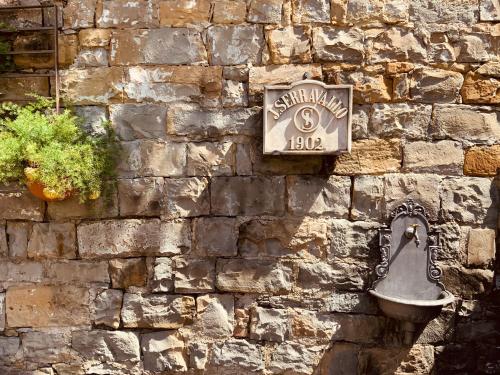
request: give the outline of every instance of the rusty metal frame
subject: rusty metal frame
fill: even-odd
[[[0,11],[13,11],[31,9],[42,9],[42,20],[43,18],[43,9],[50,8],[54,8],[54,19],[53,26],[46,26],[29,28],[7,29],[0,29],[0,33],[15,33],[43,31],[53,31],[53,38],[54,48],[50,50],[34,50],[12,51],[1,54],[4,55],[24,55],[47,54],[51,53],[53,55],[54,65],[54,72],[44,73],[6,73],[0,74],[0,78],[14,78],[37,77],[54,77],[55,82],[56,112],[59,113],[60,105],[60,94],[59,71],[58,61],[59,55],[58,35],[59,27],[59,10],[56,4],[43,4],[38,5],[14,6],[0,7]]]

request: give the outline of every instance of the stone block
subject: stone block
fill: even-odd
[[[326,26],[324,27],[318,27],[313,29],[313,45],[315,52],[315,57],[316,61],[359,63],[365,58],[364,34],[362,30],[355,28],[341,28]]]
[[[262,26],[256,25],[240,25],[236,26],[211,26],[207,32],[208,43],[207,44],[212,65],[232,65],[252,63],[253,64],[260,64],[262,59],[262,52],[265,43]]]
[[[173,262],[171,258],[165,257],[161,257],[159,258],[155,258],[154,263],[153,270],[153,274],[151,282],[151,287],[153,292],[168,292],[174,290],[174,283],[173,278],[174,276],[172,264]]]
[[[267,33],[267,37],[271,63],[276,64],[310,63],[312,60],[310,36],[310,29],[305,26],[287,26],[276,29],[270,30]]]
[[[20,341],[19,337],[5,337],[1,336],[0,339],[0,355],[3,361],[8,363],[9,362],[14,362],[20,348]]]
[[[333,288],[338,291],[359,291],[364,289],[368,283],[368,275],[371,271],[359,261],[355,266],[349,263],[338,261],[332,264],[321,261],[317,261],[314,263],[304,262],[299,265],[299,271],[297,281],[297,285],[304,290],[314,291],[329,290]]]
[[[81,46],[87,48],[104,47],[108,47],[110,42],[112,30],[108,29],[96,29],[90,28],[92,29],[85,29],[81,30],[78,34],[79,42]]]
[[[313,338],[320,342],[324,343],[333,339],[340,327],[335,315],[322,312],[316,312],[299,309],[295,309],[291,315],[290,319],[291,321],[291,335],[292,339],[302,339]]]
[[[248,106],[248,84],[244,82],[240,82],[231,80],[223,80],[222,103],[224,107],[244,107]]]
[[[214,291],[215,271],[215,264],[214,260],[179,258],[175,259],[174,284],[176,293],[204,293]]]
[[[463,105],[435,105],[433,113],[433,118],[431,128],[431,135],[437,139],[448,138],[459,141],[463,141],[478,143],[490,143],[496,138],[500,138],[500,130],[498,126],[500,119],[500,112],[491,107],[482,107]]]
[[[205,370],[208,360],[208,347],[207,343],[196,342],[194,343],[190,343],[189,348],[190,359],[189,364],[189,368],[200,370]]]
[[[431,105],[399,103],[397,104],[374,104],[372,107],[372,113],[369,124],[369,133],[382,138],[401,137],[414,140],[422,140],[427,138],[428,130],[431,121],[432,107]]]
[[[250,318],[249,311],[250,310],[246,309],[239,308],[235,310],[235,325],[233,335],[236,337],[242,338],[244,337],[248,337],[249,333],[249,326]]]
[[[195,306],[195,301],[193,297],[159,294],[153,294],[145,295],[129,293],[124,293],[123,305],[121,313],[123,325],[128,328],[149,328],[176,329],[188,324],[192,324]]]
[[[398,172],[401,166],[402,159],[401,144],[399,140],[395,139],[386,140],[382,139],[368,139],[353,142],[350,154],[342,154],[337,158],[334,171],[339,174],[346,175],[378,174],[392,172]]]
[[[6,294],[4,293],[0,293],[0,332],[3,332],[5,328],[6,318],[6,309],[5,302]]]
[[[9,257],[16,258],[27,258],[27,250],[29,238],[32,228],[32,224],[27,222],[7,222],[6,234],[8,235],[8,253]]]
[[[282,15],[283,0],[252,0],[249,5],[247,21],[252,23],[275,24],[281,23]]]
[[[122,148],[123,152],[118,167],[120,177],[128,178],[145,177],[162,177],[183,176],[186,163],[186,145],[182,143],[167,142],[151,140],[136,140],[138,141],[122,142]]]
[[[227,294],[208,294],[197,297],[197,318],[193,328],[197,332],[203,336],[218,339],[229,338],[233,335],[234,323],[234,317],[235,313],[234,308],[234,299],[233,295]]]
[[[104,28],[144,28],[158,26],[157,14],[154,10],[155,5],[153,0],[140,0],[132,2],[125,0],[102,0],[98,2],[96,12],[96,21],[97,27]]]
[[[167,118],[167,130],[169,135],[186,136],[194,140],[210,139],[228,135],[240,135],[255,136],[260,128],[261,114],[261,109],[256,107],[252,108],[231,109],[227,109],[215,111],[208,111],[203,109],[178,107],[169,110]]]
[[[347,343],[335,343],[330,350],[327,351],[323,357],[320,364],[320,373],[323,373],[331,375],[340,375],[357,373],[358,363],[358,355],[360,348],[358,345]]]
[[[500,5],[497,1],[493,0],[480,0],[480,17],[481,21],[500,21]]]
[[[109,261],[109,272],[113,289],[114,288],[119,289],[126,289],[132,286],[141,287],[145,286],[147,281],[147,271],[145,258],[130,258],[128,259],[113,259]]]
[[[109,107],[110,113],[110,119],[116,131],[117,136],[122,140],[127,141],[131,141],[139,139],[161,139],[166,140],[166,127],[167,109],[165,106],[152,104],[114,104]]]
[[[135,332],[94,330],[92,331],[74,331],[72,337],[72,348],[78,352],[83,358],[93,360],[115,362],[126,362],[124,361],[137,362],[140,360],[140,350],[138,336]]]
[[[0,191],[0,207],[2,207],[0,214],[0,220],[19,220],[42,221],[44,216],[45,210],[44,202],[35,197],[27,191]]]
[[[465,153],[464,170],[464,174],[474,176],[486,177],[490,176],[492,177],[496,176],[500,167],[500,144],[487,147],[474,147],[467,149]]]
[[[245,22],[247,8],[245,0],[220,0],[214,3],[213,17],[212,21],[217,24],[236,24]]]
[[[217,215],[226,215],[230,216],[243,215],[280,215],[284,213],[285,207],[285,179],[280,177],[252,176],[254,177],[215,177],[212,179],[211,212]]]
[[[250,339],[257,340],[261,340],[279,342],[285,341],[287,339],[289,332],[289,314],[287,310],[263,308],[261,307],[255,307],[252,311],[250,326]]]
[[[161,212],[164,180],[163,178],[152,178],[122,179],[118,180],[118,190],[120,198],[120,216],[159,216]]]
[[[376,35],[370,42],[369,62],[376,63],[392,61],[411,61],[412,63],[419,62],[425,62],[427,58],[427,52],[424,43],[409,30],[405,28],[393,27]]]
[[[32,230],[27,249],[28,257],[33,259],[48,258],[60,258],[73,259],[77,257],[76,240],[76,226],[72,223],[38,223],[33,225]]]
[[[30,99],[26,94],[29,93],[34,93],[43,96],[49,96],[49,80],[45,77],[26,77],[21,78],[6,78],[0,79],[0,91],[2,94],[2,101],[9,101],[24,102]]]
[[[166,218],[189,217],[195,216],[208,215],[210,210],[210,197],[208,180],[205,178],[191,177],[189,178],[166,179],[164,187],[164,210],[163,214]]]
[[[330,23],[330,1],[326,0],[292,0],[292,22],[300,24],[313,22],[318,23]]]
[[[430,345],[414,345],[409,350],[396,348],[389,349],[381,348],[376,348],[362,349],[358,357],[359,363],[358,369],[360,368],[363,372],[372,369],[380,373],[390,372],[399,373],[419,373],[423,374],[432,372],[433,368],[435,368],[434,347]]]
[[[56,327],[74,326],[90,324],[89,303],[89,294],[87,288],[81,288],[70,285],[64,285],[60,286],[21,286],[11,287],[7,290],[6,297],[7,326],[12,328],[19,327]],[[32,308],[36,305],[36,309]]]
[[[106,261],[96,262],[77,260],[73,260],[68,262],[61,262],[63,261],[56,262],[52,261],[49,266],[46,267],[45,275],[53,283],[70,284],[103,283],[109,284],[110,280],[108,273],[108,264]]]
[[[478,224],[494,228],[496,225],[497,218],[498,192],[494,182],[487,178],[471,177],[464,177],[462,178],[448,178],[443,180],[441,197],[442,203],[442,215],[445,220],[452,219],[465,224]]]
[[[62,331],[46,332],[32,331],[30,332],[26,332],[21,334],[23,352],[24,356],[28,361],[41,363],[64,362],[71,362],[76,360],[76,356],[71,351],[71,333]]]
[[[208,218],[198,218],[194,220],[193,231],[193,237],[194,241],[193,248],[196,254],[203,256],[236,256],[238,249],[237,243],[238,241],[238,232],[237,223],[235,218],[214,217]]]
[[[93,49],[83,49],[79,51],[77,55],[73,58],[76,67],[82,68],[97,67],[108,67],[108,51],[103,48],[95,48]],[[70,62],[73,63],[73,61]]]
[[[201,143],[188,143],[187,148],[187,174],[190,176],[221,176],[234,175],[236,164],[236,144],[231,142],[216,143],[210,142],[205,142]]]
[[[69,0],[66,4],[62,10],[63,16],[63,23],[65,28],[69,28],[74,29],[92,27],[94,26],[95,9],[96,9],[97,0]]]
[[[8,283],[39,282],[43,279],[43,268],[41,263],[33,262],[29,261],[25,261],[21,263],[16,263],[4,261],[0,263],[0,283]]]
[[[187,252],[191,249],[191,224],[189,220],[178,219],[170,221],[162,222],[160,228],[160,254],[166,256],[178,255]]]
[[[49,219],[61,221],[72,219],[93,219],[110,218],[118,216],[118,196],[113,187],[113,190],[96,200],[88,201],[86,203],[82,204],[77,196],[58,202],[49,202],[47,206],[47,215]]]
[[[430,103],[454,103],[458,101],[460,97],[460,90],[464,81],[463,76],[457,72],[438,69],[418,69],[413,73],[410,91],[412,99],[417,102]]]
[[[404,148],[403,157],[403,171],[421,173],[419,172],[453,175],[463,175],[464,155],[461,143],[452,141],[442,141],[435,143],[430,143],[421,141],[406,144]]]
[[[335,319],[340,326],[332,338],[338,340],[361,343],[369,343],[373,344],[379,341],[384,331],[386,323],[385,317],[368,315],[336,314]]]
[[[291,292],[293,275],[291,267],[273,260],[254,260],[232,259],[219,259],[217,262],[217,270],[216,285],[219,290],[231,292],[248,293],[259,293],[282,294]]]
[[[145,371],[160,372],[168,371],[181,372],[187,371],[187,351],[182,337],[178,332],[172,331],[163,331],[161,332],[147,333],[141,335],[141,347],[144,357],[144,367]]]
[[[104,127],[104,123],[108,121],[108,117],[107,112],[105,107],[97,106],[76,106],[74,109],[74,113],[80,118],[83,123],[82,126],[84,130],[88,133],[92,135],[103,135],[107,133]]]
[[[278,345],[272,354],[269,366],[270,371],[274,374],[285,374],[287,373],[308,374],[312,373],[319,363],[321,355],[323,351],[323,347],[318,345],[310,345],[306,346],[300,343],[290,342],[285,342]]]
[[[388,102],[392,100],[393,85],[393,81],[381,73],[378,66],[374,66],[356,70],[357,71],[349,71],[333,69],[332,71],[325,67],[323,72],[326,74],[328,83],[343,84],[348,84],[353,85],[353,101],[355,104],[378,103]]]
[[[123,30],[114,32],[111,41],[111,65],[163,64],[172,65],[200,64],[207,62],[207,54],[200,33],[194,29],[184,28],[159,28],[161,29],[139,30]]]
[[[460,92],[462,96],[464,103],[472,103],[495,104],[500,103],[500,78],[480,74],[475,72],[469,72],[466,76],[462,88]]]
[[[384,178],[379,176],[356,176],[354,179],[354,184],[352,198],[351,218],[355,220],[380,220],[383,216],[384,194]]]
[[[455,45],[456,50],[458,50],[457,55],[457,61],[463,63],[486,62],[492,59],[490,53],[492,50],[492,41],[490,33],[479,33],[475,32],[462,35]],[[494,51],[492,55],[495,55]]]
[[[427,32],[435,32],[460,31],[467,30],[478,21],[478,2],[469,0],[456,2],[451,7],[449,3],[433,4],[437,6],[430,6],[429,0],[414,0],[409,2],[409,21],[414,23]]]
[[[123,290],[107,289],[98,293],[93,301],[92,310],[92,320],[95,325],[102,325],[116,329],[120,326],[120,313],[123,297]]]
[[[207,26],[209,23],[209,19],[211,15],[211,2],[208,0],[197,0],[193,1],[189,0],[183,0],[179,1],[173,0],[161,0],[159,3],[159,10],[160,26],[167,26],[181,27],[186,26]]]
[[[256,344],[251,343],[245,340],[237,339],[230,339],[222,343],[216,344],[213,349],[211,364],[220,368],[224,368],[225,371],[238,371],[253,372],[262,371],[264,368],[264,360],[261,346]]]
[[[361,221],[353,222],[341,219],[331,221],[331,230],[330,237],[331,245],[327,257],[330,260],[335,261],[340,258],[369,259],[373,254],[372,250],[378,249],[378,232],[379,224],[371,222],[363,222]]]
[[[240,227],[239,234],[238,247],[241,255],[246,258],[276,257],[307,258],[313,256],[320,257],[327,252],[329,241],[328,237],[330,229],[329,223],[326,220],[306,217],[302,218],[270,219],[256,219],[245,222]]]
[[[126,257],[161,254],[160,247],[160,221],[155,219],[145,220],[130,219],[128,220],[113,220],[85,223],[80,224],[77,229],[78,237],[79,253],[82,258],[105,258]]]
[[[467,250],[467,266],[475,266],[482,267],[489,266],[495,258],[495,229],[485,229],[475,228],[470,230],[469,234]]]
[[[377,304],[370,296],[363,292],[359,293],[335,293],[324,299],[324,310],[329,312],[352,313],[368,314],[373,315],[379,311]]]
[[[349,177],[335,176],[327,176],[323,177],[317,176],[287,176],[287,182],[288,210],[294,215],[321,214],[328,214],[337,217],[347,217],[349,213],[350,201],[350,193],[351,181]]]

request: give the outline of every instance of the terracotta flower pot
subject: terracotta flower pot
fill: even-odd
[[[56,195],[48,194],[45,189],[44,185],[38,181],[28,181],[26,184],[30,192],[35,196],[40,199],[48,202],[61,201],[67,199],[73,194],[70,190],[63,195]]]

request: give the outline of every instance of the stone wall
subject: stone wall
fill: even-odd
[[[86,127],[98,132],[101,119],[109,117],[123,145],[118,185],[110,204],[101,201],[85,206],[74,200],[44,205],[19,186],[0,186],[0,374],[139,374],[143,373],[270,374],[491,374],[500,372],[498,291],[495,287],[495,236],[497,228],[498,192],[494,179],[500,163],[499,107],[500,99],[500,9],[496,0],[189,0],[69,0],[63,4],[60,64],[63,93],[86,119]],[[417,333],[414,345],[404,346],[402,324],[384,317],[366,291],[374,278],[374,267],[379,260],[377,229],[387,221],[387,213],[409,196],[422,203],[443,233],[443,251],[438,255],[446,286],[459,300]],[[262,85],[300,80],[305,72],[322,82],[354,85],[353,145],[351,154],[334,157],[262,157]],[[26,90],[49,95],[55,84],[44,78],[0,80],[3,99],[24,100]],[[44,69],[51,61],[15,57],[19,67]],[[38,25],[43,19],[31,11],[16,18],[17,25]],[[16,42],[21,48],[34,41],[21,36]]]

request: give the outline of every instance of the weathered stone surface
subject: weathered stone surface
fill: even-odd
[[[233,335],[236,337],[244,338],[242,337],[248,337],[249,333],[249,325],[250,319],[249,310],[247,309],[239,308],[235,310],[235,325]]]
[[[3,361],[9,363],[7,362],[13,361],[20,348],[20,339],[17,337],[5,337],[1,336],[0,339],[0,355]]]
[[[283,1],[281,0],[252,0],[249,5],[247,20],[252,23],[264,23],[277,24],[281,22]]]
[[[185,28],[160,28],[162,29],[138,30],[130,30],[114,31],[111,43],[111,64],[116,65],[159,64],[178,65],[189,64],[197,64],[206,63],[207,59],[206,51],[199,32],[193,29]]]
[[[189,367],[193,369],[200,370],[205,370],[208,360],[208,347],[207,343],[197,342],[199,343],[190,343],[189,348],[190,359],[189,363]]]
[[[459,175],[463,174],[464,158],[464,152],[460,143],[452,141],[442,141],[435,143],[431,143],[420,141],[411,143],[405,145],[403,155],[403,170],[409,172],[419,172],[443,174],[454,175]]]
[[[263,370],[264,366],[264,360],[262,351],[260,346],[241,339],[230,339],[221,344],[216,345],[213,349],[213,354],[211,360],[211,364],[220,368],[224,368],[225,371],[232,370],[241,371],[241,370],[254,372]]]
[[[257,25],[241,25],[237,26],[212,26],[207,30],[208,46],[211,64],[216,65],[232,65],[252,63],[253,64],[260,64],[262,59],[262,51],[264,47],[264,37],[262,27]]]
[[[315,263],[304,262],[299,265],[299,272],[297,280],[297,284],[300,288],[314,292],[323,289],[331,290],[333,288],[340,291],[360,291],[367,285],[369,269],[361,264],[351,265],[351,264],[338,261],[332,264],[320,261],[313,262]]]
[[[92,320],[95,325],[104,325],[116,329],[120,326],[120,313],[123,297],[123,290],[107,289],[97,294],[97,295],[93,302],[92,311]]]
[[[468,266],[477,266],[482,267],[487,266],[495,259],[495,230],[491,229],[478,229],[471,229],[469,233],[467,252],[467,262]]]
[[[135,332],[109,331],[103,331],[95,330],[93,331],[74,331],[72,338],[72,348],[85,358],[95,360],[115,362],[127,361],[136,362],[140,360],[140,350],[138,336]]]
[[[280,342],[284,341],[288,337],[289,329],[288,314],[287,310],[273,309],[257,307],[252,310],[250,325],[250,338],[256,340],[262,340]]]
[[[351,182],[349,177],[331,176],[327,177],[295,176],[287,176],[288,209],[293,215],[318,214],[329,214],[338,217],[347,217],[349,213],[350,201],[350,190]]]
[[[161,207],[162,205],[164,178],[152,178],[122,179],[118,180],[118,188],[120,207],[120,216],[159,216],[161,212]]]
[[[475,72],[469,72],[466,76],[462,88],[460,92],[465,103],[473,103],[496,104],[500,103],[500,79],[497,78],[479,74]]]
[[[164,331],[160,332],[155,332],[141,335],[141,347],[144,354],[144,369],[150,371],[156,372],[169,371],[187,371],[187,355],[184,342],[181,336],[176,331]]]
[[[500,4],[495,0],[480,0],[480,19],[483,21],[500,21]]]
[[[240,135],[255,136],[260,126],[261,116],[261,109],[256,107],[252,108],[232,109],[227,109],[215,111],[209,111],[196,108],[186,108],[178,107],[169,110],[167,118],[167,126],[168,134],[184,136],[197,140],[224,136],[227,135]]]
[[[3,332],[5,328],[6,319],[5,300],[6,296],[5,293],[0,293],[0,332]]]
[[[9,257],[16,258],[27,258],[27,248],[29,239],[29,235],[31,232],[32,227],[31,223],[23,222],[8,222],[6,230],[6,234],[8,235],[8,253]]]
[[[123,142],[122,147],[123,153],[118,166],[120,177],[130,178],[141,177],[166,177],[179,176],[183,175],[186,163],[186,145],[183,143],[165,142],[152,140],[136,140],[138,141]]]
[[[500,167],[500,144],[487,147],[473,147],[465,151],[464,174],[468,175],[490,177],[496,176]]]
[[[194,298],[161,294],[154,294],[144,295],[129,293],[124,293],[123,305],[121,313],[123,325],[128,328],[151,328],[174,329],[179,328],[192,322],[194,313],[195,303]]]
[[[321,22],[326,23],[330,23],[330,2],[326,0],[292,0],[292,7],[293,10],[292,15],[292,21],[295,23]]]
[[[430,70],[428,69],[419,69],[413,74],[410,91],[413,100],[426,103],[452,103],[457,102],[464,79],[460,73],[456,72],[437,69]]]
[[[81,258],[101,258],[128,257],[140,255],[146,255],[160,254],[160,221],[155,219],[149,220],[144,220],[131,219],[127,220],[114,220],[80,224],[77,229],[78,237],[79,251]]]
[[[29,100],[27,93],[33,93],[44,96],[49,96],[49,80],[45,77],[25,77],[19,78],[0,79],[0,91],[2,94],[2,100],[9,101],[19,101],[23,102]]]
[[[36,259],[43,258],[61,258],[72,259],[76,258],[76,229],[74,224],[70,223],[38,223],[33,225],[32,230],[27,249],[28,257]]]
[[[160,228],[160,249],[161,255],[169,256],[181,254],[188,251],[191,247],[191,226],[189,220],[177,220],[162,222]]]
[[[190,177],[192,178],[168,179],[165,180],[164,191],[165,195],[164,202],[164,216],[167,218],[188,217],[204,215],[208,215],[210,208],[210,196],[207,178]]]
[[[434,365],[434,348],[430,345],[415,345],[409,349],[396,349],[372,348],[362,350],[359,355],[359,367],[363,372],[372,370],[381,373],[386,373],[390,372],[399,373],[404,373],[423,374],[432,372]]]
[[[384,181],[383,177],[375,176],[356,176],[354,180],[354,185],[352,199],[351,219],[362,220],[373,219],[377,220],[382,218],[383,214],[382,209],[383,209],[384,189]]]
[[[93,219],[110,218],[118,216],[118,196],[115,190],[109,192],[108,196],[102,196],[96,200],[89,201],[83,204],[79,201],[79,197],[76,196],[60,202],[50,202],[47,206],[47,215],[49,219],[61,221],[72,219]]]
[[[112,27],[117,28],[126,28],[131,27],[136,28],[156,26],[159,24],[154,9],[153,0],[140,0],[131,2],[126,0],[102,0],[98,2],[96,13],[96,21],[97,27],[106,28]]]
[[[241,215],[258,215],[269,214],[279,215],[284,212],[285,182],[284,177],[267,177],[253,176],[251,177],[216,177],[212,179],[211,212],[217,215],[226,215],[230,216]]]
[[[322,346],[304,346],[298,343],[291,342],[287,342],[279,345],[272,354],[271,361],[269,367],[273,374],[283,374],[292,372],[298,374],[308,374],[312,373],[319,362],[322,351]]]
[[[376,314],[378,310],[378,307],[375,301],[366,294],[362,292],[363,293],[336,293],[324,299],[324,310],[329,312],[352,313],[372,314]]]
[[[500,113],[491,107],[480,107],[464,105],[435,105],[433,113],[433,117],[431,129],[431,133],[433,137],[438,139],[449,138],[459,141],[468,141],[476,143],[490,143],[496,138],[500,138],[500,130],[498,126],[500,119]]]
[[[404,175],[398,174],[391,174],[384,177],[384,205],[383,212],[387,219],[389,213],[409,198],[413,199],[425,208],[430,220],[437,221],[440,207],[440,191],[439,186],[441,181],[441,177],[435,175],[421,174],[408,174]]]
[[[65,28],[81,28],[92,27],[94,24],[94,19],[95,11],[97,0],[85,0],[81,1],[77,0],[69,0],[66,5],[63,9],[63,20]]]
[[[227,294],[209,294],[197,297],[197,318],[193,329],[206,336],[218,339],[232,337],[234,326],[234,296]]]
[[[174,284],[176,293],[204,293],[214,291],[215,271],[215,262],[212,260],[180,258],[175,259]]]
[[[121,289],[126,289],[132,286],[136,286],[138,287],[145,286],[147,281],[147,272],[145,258],[130,258],[128,259],[113,259],[109,261],[109,271],[113,289],[114,288]]]
[[[245,20],[247,7],[245,0],[220,0],[214,3],[213,22],[219,24],[232,24],[243,23]]]
[[[478,21],[478,2],[473,0],[457,1],[450,3],[438,3],[440,4],[431,3],[430,0],[414,0],[410,2],[409,15],[409,20],[428,32],[434,32],[456,30],[467,30]]]
[[[427,53],[424,45],[409,29],[393,27],[377,35],[371,42],[369,60],[373,63],[377,63],[391,61],[403,61],[408,60],[412,62],[426,61]]]
[[[374,67],[368,67],[361,70],[351,71],[340,70],[334,69],[331,73],[326,66],[325,68],[328,80],[329,81],[334,81],[330,83],[343,84],[348,84],[353,85],[353,102],[356,104],[375,103],[388,102],[392,100],[393,85],[392,81],[380,73],[380,68],[376,66]]]
[[[320,374],[339,375],[344,375],[357,373],[358,363],[358,355],[360,347],[358,345],[347,343],[335,343],[332,348],[333,349],[328,350],[322,358],[320,364]]]
[[[368,259],[371,255],[371,250],[378,241],[378,224],[370,222],[350,222],[349,220],[332,220],[330,236],[331,238],[331,246],[327,258],[334,261],[339,258],[347,258]]]
[[[99,47],[107,47],[109,44],[111,36],[111,30],[107,29],[83,29],[78,34],[79,42],[82,47],[92,48]]]
[[[408,139],[426,139],[429,126],[431,121],[432,105],[412,104],[402,103],[400,104],[374,104],[372,108],[372,113],[369,124],[369,133],[382,138],[399,137],[404,137]]]
[[[494,182],[487,178],[471,177],[464,177],[462,178],[448,178],[443,181],[441,197],[443,218],[448,219],[453,219],[462,223],[472,223],[495,227],[498,213],[496,206],[498,203],[498,193]]]
[[[329,226],[324,219],[304,218],[272,219],[257,219],[248,221],[240,226],[238,247],[241,255],[246,258],[277,257],[294,257],[307,258],[312,255],[319,257],[327,251]]]
[[[489,50],[491,50],[491,34],[481,33],[470,33],[461,37],[456,45],[456,49],[458,49],[459,53],[457,53],[457,62],[484,62],[490,60]]]
[[[118,104],[110,106],[110,119],[114,127],[119,138],[125,141],[132,141],[138,139],[166,139],[166,126],[167,108],[161,105],[147,104]]]
[[[193,1],[189,0],[183,0],[179,1],[175,0],[161,0],[159,3],[159,8],[160,26],[173,26],[178,27],[180,26],[207,25],[209,22],[211,3],[209,0],[197,0]]]
[[[94,49],[86,49],[79,51],[78,55],[74,58],[71,62],[75,61],[75,66],[80,68],[91,67],[108,67],[108,51],[103,48],[96,48]]]
[[[365,55],[364,38],[364,34],[362,30],[354,28],[344,28],[322,27],[313,29],[313,46],[315,50],[315,58],[320,61],[346,62],[350,62],[354,63],[363,61]]]
[[[43,271],[42,264],[36,262],[26,261],[21,263],[17,263],[2,261],[0,264],[0,282],[14,283],[31,282],[41,282],[43,275]]]
[[[336,161],[335,168],[335,172],[339,174],[348,175],[376,174],[399,171],[401,165],[402,155],[400,141],[396,139],[387,140],[379,139],[371,139],[353,142],[350,154],[344,154],[339,156]]]
[[[282,294],[290,291],[292,287],[292,269],[287,265],[275,261],[263,260],[220,259],[217,262],[217,273],[216,284],[217,288],[224,291],[235,292],[262,293]]]
[[[0,215],[0,219],[9,220],[21,220],[42,221],[44,216],[45,208],[44,203],[26,191],[17,191],[7,192],[0,191],[0,206],[2,209]]]
[[[68,99],[77,104],[92,104],[105,103],[122,94],[123,69],[119,67],[95,67],[97,68],[77,69],[70,69],[61,71],[61,90]]]
[[[20,286],[12,287],[7,290],[6,299],[7,323],[8,327],[55,327],[74,326],[90,324],[90,317],[88,304],[89,300],[88,290],[70,285],[63,286]],[[36,305],[36,309],[32,308]]]
[[[238,249],[237,245],[238,239],[238,230],[236,220],[235,218],[212,217],[210,218],[199,218],[194,220],[193,231],[193,236],[194,242],[193,246],[194,250],[198,255],[205,256],[236,256]]]
[[[166,292],[174,290],[173,271],[172,263],[173,263],[172,259],[167,257],[161,257],[159,258],[155,258],[153,270],[153,276],[151,282],[151,287],[153,292]]]
[[[104,123],[108,120],[107,112],[105,107],[97,106],[78,106],[74,108],[75,114],[80,117],[83,122],[82,126],[84,130],[88,133],[92,135],[104,135],[106,132],[104,127]]]
[[[311,50],[311,43],[309,39],[310,34],[309,29],[304,26],[289,26],[276,29],[269,30],[267,34],[271,63],[275,64],[308,63],[312,61]]]
[[[74,361],[76,356],[71,351],[71,334],[68,332],[42,332],[33,331],[21,334],[24,357],[30,361],[43,363],[62,362],[69,362]]]
[[[108,263],[104,261],[99,262],[95,262],[76,260],[64,262],[63,261],[57,262],[51,262],[50,266],[47,266],[45,271],[46,277],[54,283],[68,284],[89,283],[109,283],[108,267]]]
[[[236,148],[236,144],[231,142],[215,143],[203,142],[205,143],[189,143],[187,147],[187,174],[191,176],[215,176],[234,175],[236,164],[235,156]]]
[[[248,106],[248,84],[244,82],[240,82],[231,80],[224,80],[223,83],[222,99],[222,103],[224,107],[243,107]]]

